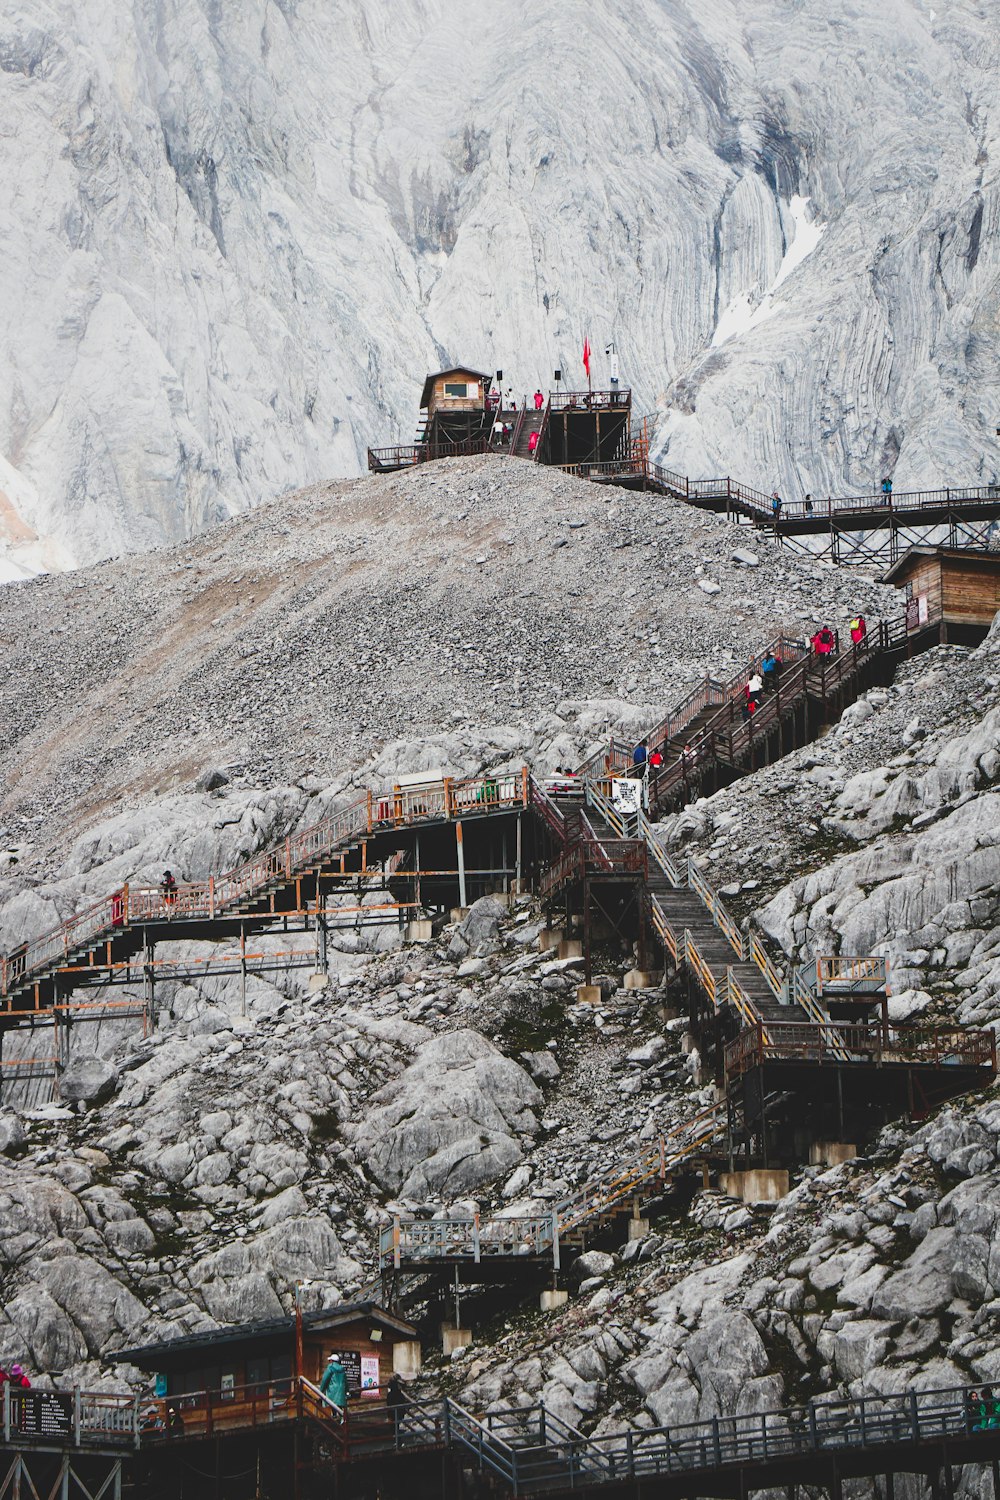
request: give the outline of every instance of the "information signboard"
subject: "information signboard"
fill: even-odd
[[[360,1351],[347,1351],[340,1353],[339,1358],[345,1370],[347,1392],[348,1396],[360,1395],[362,1388],[362,1369]]]
[[[11,1390],[11,1424],[19,1434],[31,1437],[49,1437],[72,1438],[74,1426],[74,1397],[67,1393],[36,1391],[15,1391]]]

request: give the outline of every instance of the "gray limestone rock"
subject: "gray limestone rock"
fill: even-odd
[[[389,1189],[419,1200],[429,1193],[454,1195],[476,1187],[519,1163],[522,1152],[516,1136],[536,1133],[538,1126],[533,1110],[541,1104],[541,1093],[525,1071],[479,1035],[468,1029],[450,1032],[423,1044],[406,1071],[374,1095],[353,1134],[355,1146],[375,1176]]]
[[[81,1055],[71,1059],[60,1078],[60,1096],[68,1102],[100,1103],[111,1097],[118,1084],[118,1069],[104,1057]]]

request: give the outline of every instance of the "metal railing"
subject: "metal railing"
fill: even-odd
[[[883,992],[886,988],[888,975],[886,958],[882,956],[822,956],[816,959],[816,990],[821,996],[826,989],[836,989],[837,996],[846,993],[870,994]]]
[[[501,1408],[476,1416],[450,1398],[434,1403],[410,1399],[398,1407],[362,1396],[349,1402],[346,1410],[333,1405],[309,1382],[300,1378],[252,1388],[184,1394],[142,1403],[132,1396],[116,1397],[79,1391],[23,1393],[50,1399],[52,1428],[43,1433],[18,1431],[12,1421],[4,1440],[25,1447],[36,1441],[48,1448],[85,1446],[85,1414],[119,1410],[131,1414],[123,1428],[100,1428],[99,1445],[116,1440],[138,1447],[205,1437],[207,1413],[211,1411],[216,1434],[295,1420],[317,1421],[332,1441],[335,1461],[341,1464],[377,1453],[450,1447],[458,1450],[482,1472],[492,1473],[513,1496],[626,1484],[659,1476],[745,1470],[748,1490],[779,1482],[783,1465],[817,1453],[825,1463],[838,1452],[851,1454],[854,1473],[883,1471],[893,1450],[922,1450],[927,1459],[931,1445],[947,1444],[953,1462],[968,1462],[966,1455],[1000,1452],[1000,1411],[994,1398],[968,1386],[818,1400],[802,1405],[587,1436],[541,1404],[520,1408]],[[4,1409],[9,1415],[22,1393],[5,1394]],[[864,1450],[872,1450],[870,1469],[864,1463]],[[168,1426],[173,1411],[181,1425]],[[154,1425],[143,1426],[142,1409]]]
[[[76,1447],[135,1447],[139,1445],[140,1425],[138,1398],[130,1394],[84,1392],[79,1389],[60,1391],[15,1388],[6,1380],[3,1384],[2,1407],[3,1441],[28,1444],[35,1442]]]
[[[725,1050],[726,1075],[737,1076],[768,1061],[800,1061],[818,1065],[843,1063],[892,1064],[922,1064],[937,1067],[953,1066],[992,1072],[996,1071],[996,1039],[993,1031],[956,1027],[891,1026],[878,1022],[828,1022],[822,1023],[769,1021],[766,1030],[760,1022],[748,1026]]]
[[[110,941],[127,928],[154,923],[209,919],[239,911],[246,903],[330,856],[338,848],[381,829],[408,826],[427,820],[451,819],[529,806],[530,782],[527,767],[518,772],[465,779],[446,778],[416,786],[394,786],[382,792],[368,792],[352,803],[232,869],[201,882],[181,882],[171,889],[126,884],[37,938],[29,940],[0,961],[0,995],[8,996],[26,981],[90,945]]]
[[[453,1440],[476,1458],[480,1467],[498,1475],[515,1495],[628,1483],[663,1475],[750,1468],[748,1489],[765,1487],[752,1482],[753,1470],[811,1453],[829,1456],[838,1450],[852,1451],[856,1461],[859,1449],[910,1448],[946,1439],[961,1446],[962,1440],[986,1437],[994,1449],[1000,1449],[1000,1428],[992,1428],[993,1418],[983,1418],[969,1387],[930,1391],[907,1390],[890,1396],[867,1396],[851,1400],[819,1400],[804,1406],[641,1429],[587,1438],[554,1424],[550,1413],[534,1422],[532,1412],[522,1413],[522,1431],[538,1435],[519,1444],[453,1404],[450,1419]],[[879,1455],[872,1454],[873,1472],[879,1465]]]
[[[555,1213],[522,1217],[499,1216],[482,1221],[479,1215],[436,1219],[411,1219],[396,1215],[391,1224],[380,1229],[379,1246],[380,1270],[399,1269],[405,1262],[425,1262],[457,1258],[478,1264],[485,1259],[500,1256],[539,1255],[548,1251],[557,1239]]]
[[[491,451],[491,438],[487,434],[480,437],[452,442],[440,440],[367,449],[368,470],[372,472],[387,471],[414,466],[426,461],[451,457],[478,456]]]
[[[677,497],[685,500],[728,501],[767,521],[809,520],[828,519],[854,512],[908,510],[945,510],[957,504],[1000,502],[1000,485],[954,487],[885,493],[879,489],[867,494],[794,501],[783,500],[775,518],[773,496],[729,477],[694,480],[654,462],[646,464],[647,477]]]
[[[612,390],[566,391],[551,392],[547,403],[552,410],[589,410],[596,407],[604,408],[609,406],[627,408],[631,407],[631,389],[627,387]]]

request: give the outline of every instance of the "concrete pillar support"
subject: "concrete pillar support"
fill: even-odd
[[[413,1377],[419,1374],[422,1366],[422,1352],[420,1343],[416,1340],[405,1340],[393,1344],[392,1352],[393,1358],[393,1372],[405,1378]]]
[[[576,1003],[581,1004],[599,1005],[602,1001],[602,991],[599,985],[582,984],[577,986],[576,993]]]
[[[565,1306],[568,1302],[568,1291],[559,1289],[542,1290],[540,1297],[540,1303],[541,1311],[548,1312],[557,1310]]]
[[[623,985],[625,990],[649,989],[657,987],[660,982],[660,976],[657,972],[635,968],[630,970],[625,974]]]
[[[789,1189],[789,1172],[784,1169],[752,1169],[721,1174],[719,1179],[722,1190],[730,1196],[740,1198],[745,1203],[776,1202],[788,1195]]]
[[[441,1327],[442,1353],[449,1356],[458,1350],[470,1347],[474,1342],[472,1330],[459,1328],[450,1323],[443,1323]]]

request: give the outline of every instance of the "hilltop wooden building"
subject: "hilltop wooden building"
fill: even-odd
[[[427,456],[441,457],[469,452],[482,452],[488,440],[494,419],[494,403],[491,399],[492,378],[489,374],[466,367],[452,367],[426,376],[421,397],[421,428],[418,434],[418,444],[425,445]]]
[[[1000,607],[1000,553],[972,548],[916,545],[909,548],[883,576],[881,581],[904,590],[907,596],[907,623],[914,632],[924,627],[928,619],[941,618],[941,640],[961,644],[976,644],[985,637]]]

